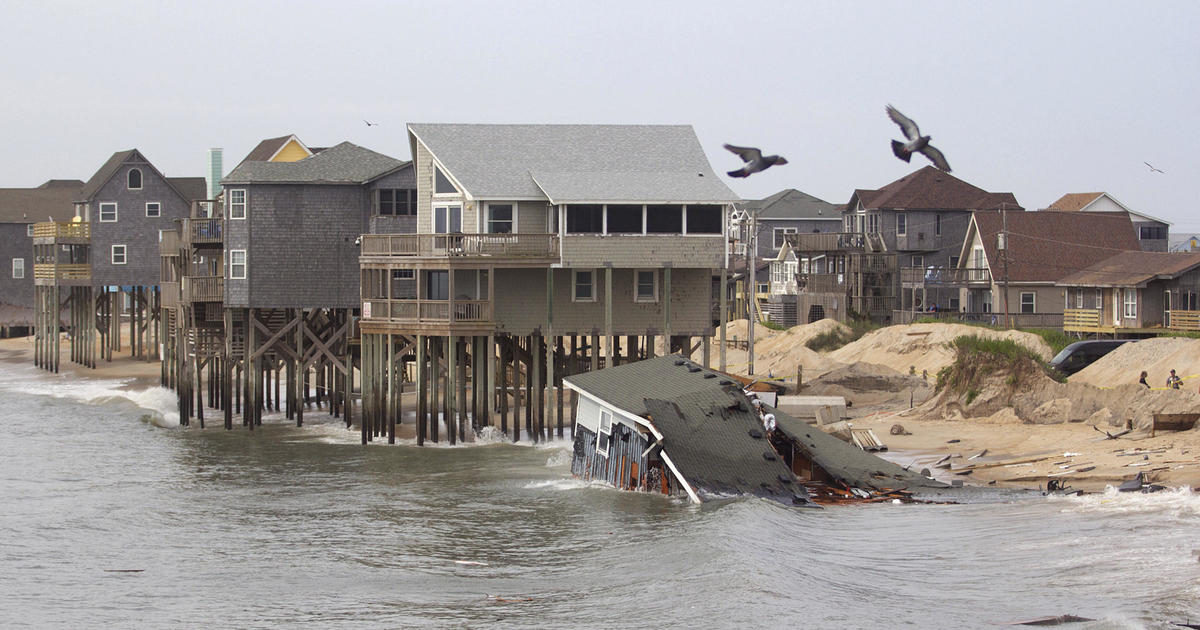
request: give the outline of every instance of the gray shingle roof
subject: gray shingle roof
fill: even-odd
[[[659,202],[664,201],[729,202],[739,199],[714,173],[691,125],[500,125],[474,124],[409,124],[410,133],[428,149],[470,196],[477,198],[551,198],[555,203],[589,201]]]
[[[764,458],[764,453],[775,454],[762,434],[762,425],[736,382],[717,372],[705,369],[679,355],[668,355],[567,377],[567,382],[621,409],[641,417],[650,416],[653,424],[663,435],[663,450],[679,468],[681,474],[699,491],[713,495],[752,494],[791,503],[795,496],[806,498],[807,494],[781,460]],[[760,437],[753,437],[750,431],[756,431]]]
[[[706,391],[680,395],[670,400],[645,400],[653,425],[663,434],[663,452],[669,456],[682,476],[700,493],[705,495],[728,496],[746,494],[769,498],[789,504],[807,502],[807,492],[774,451],[763,433],[763,426],[739,389],[728,391],[712,386]]]
[[[203,200],[207,199],[207,185],[205,177],[167,177],[167,181],[179,191],[187,201]]]
[[[776,416],[777,429],[792,438],[805,454],[835,479],[848,486],[876,490],[893,490],[923,488],[945,488],[946,484],[923,476],[916,472],[906,470],[898,465],[866,452],[855,446],[776,409],[770,409]]]
[[[137,153],[136,149],[115,152],[96,172],[84,185],[79,194],[79,201],[88,201],[108,182],[122,164]]]
[[[801,219],[842,221],[841,211],[842,206],[830,203],[803,192],[793,189],[786,189],[761,200],[750,201],[745,204],[748,209],[757,210],[759,218],[770,219]]]
[[[222,179],[222,185],[258,183],[305,183],[362,184],[404,166],[408,163],[347,142],[344,142],[296,162],[244,162]]]
[[[37,188],[12,188],[0,189],[0,222],[9,223],[31,223],[47,221],[51,218],[61,221],[68,220],[74,216],[73,201],[77,198],[83,183],[75,179],[73,185],[58,184],[51,186],[44,185]]]

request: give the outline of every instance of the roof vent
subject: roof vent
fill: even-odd
[[[677,366],[682,366],[686,364],[686,361],[685,361],[681,359],[680,360],[676,360],[674,364]]]
[[[713,373],[706,373],[704,376],[705,379],[713,379],[717,378],[717,375]]]
[[[700,372],[701,368],[697,366],[693,365],[692,366],[688,366],[688,371],[693,373]]]
[[[775,453],[771,452],[763,452],[762,456],[763,456],[764,460],[771,461],[776,461],[777,457]]]

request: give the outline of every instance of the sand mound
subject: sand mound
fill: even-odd
[[[800,325],[781,331],[770,329],[759,324],[755,325],[755,374],[789,378],[794,378],[799,366],[804,366],[807,379],[838,365],[821,354],[812,350],[804,344],[814,337],[835,330],[840,330],[849,335],[849,328],[833,320],[824,319],[817,322]],[[726,326],[726,339],[732,342],[736,336],[739,343],[747,340],[749,328],[747,320],[741,319],[728,322]],[[729,366],[735,371],[742,372],[744,358],[739,357]]]
[[[1149,372],[1147,379],[1152,387],[1163,387],[1172,368],[1184,379],[1184,389],[1197,391],[1200,378],[1200,339],[1161,337],[1123,344],[1069,379],[1071,383],[1086,383],[1101,387],[1107,387],[1137,382],[1141,370]]]
[[[980,327],[957,324],[926,323],[892,326],[872,331],[856,341],[828,354],[828,358],[840,363],[868,362],[886,366],[902,373],[908,373],[911,365],[919,375],[925,369],[931,376],[954,361],[954,352],[947,344],[960,335],[972,335],[984,338],[1010,339],[1032,350],[1044,359],[1052,358],[1050,348],[1042,338],[1032,333],[1016,331],[998,331]]]

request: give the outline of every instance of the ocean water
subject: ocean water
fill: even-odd
[[[178,426],[173,393],[159,388],[130,392],[121,381],[74,381],[16,364],[0,362],[0,626],[8,628],[304,628],[512,627],[533,628],[987,628],[1004,622],[1069,613],[1097,619],[1071,628],[1169,628],[1200,615],[1200,496],[1178,489],[1150,495],[1100,494],[1078,497],[1043,497],[1034,493],[977,493],[955,505],[877,505],[795,510],[759,499],[737,499],[696,506],[655,495],[625,493],[570,478],[567,442],[532,447],[495,440],[453,448],[359,443],[359,433],[313,409],[300,430],[271,415],[260,432]]]

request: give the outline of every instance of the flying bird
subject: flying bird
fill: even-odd
[[[761,151],[757,148],[749,147],[740,147],[724,143],[724,148],[738,155],[745,163],[743,168],[726,173],[731,177],[740,178],[747,177],[753,173],[760,172],[774,165],[783,165],[789,162],[781,156],[775,155],[763,156]]]
[[[1165,175],[1165,172],[1155,167],[1149,163],[1144,161],[1143,163],[1149,168],[1151,172],[1164,173]]]
[[[363,121],[368,127],[373,126],[378,126],[378,123],[373,123],[368,121],[364,119]]]
[[[889,116],[901,129],[908,142],[902,142],[893,140],[891,144],[894,155],[903,161],[909,162],[912,153],[919,152],[926,156],[937,168],[949,173],[951,168],[944,156],[940,151],[930,144],[931,136],[922,136],[916,123],[889,104],[886,109]]]

